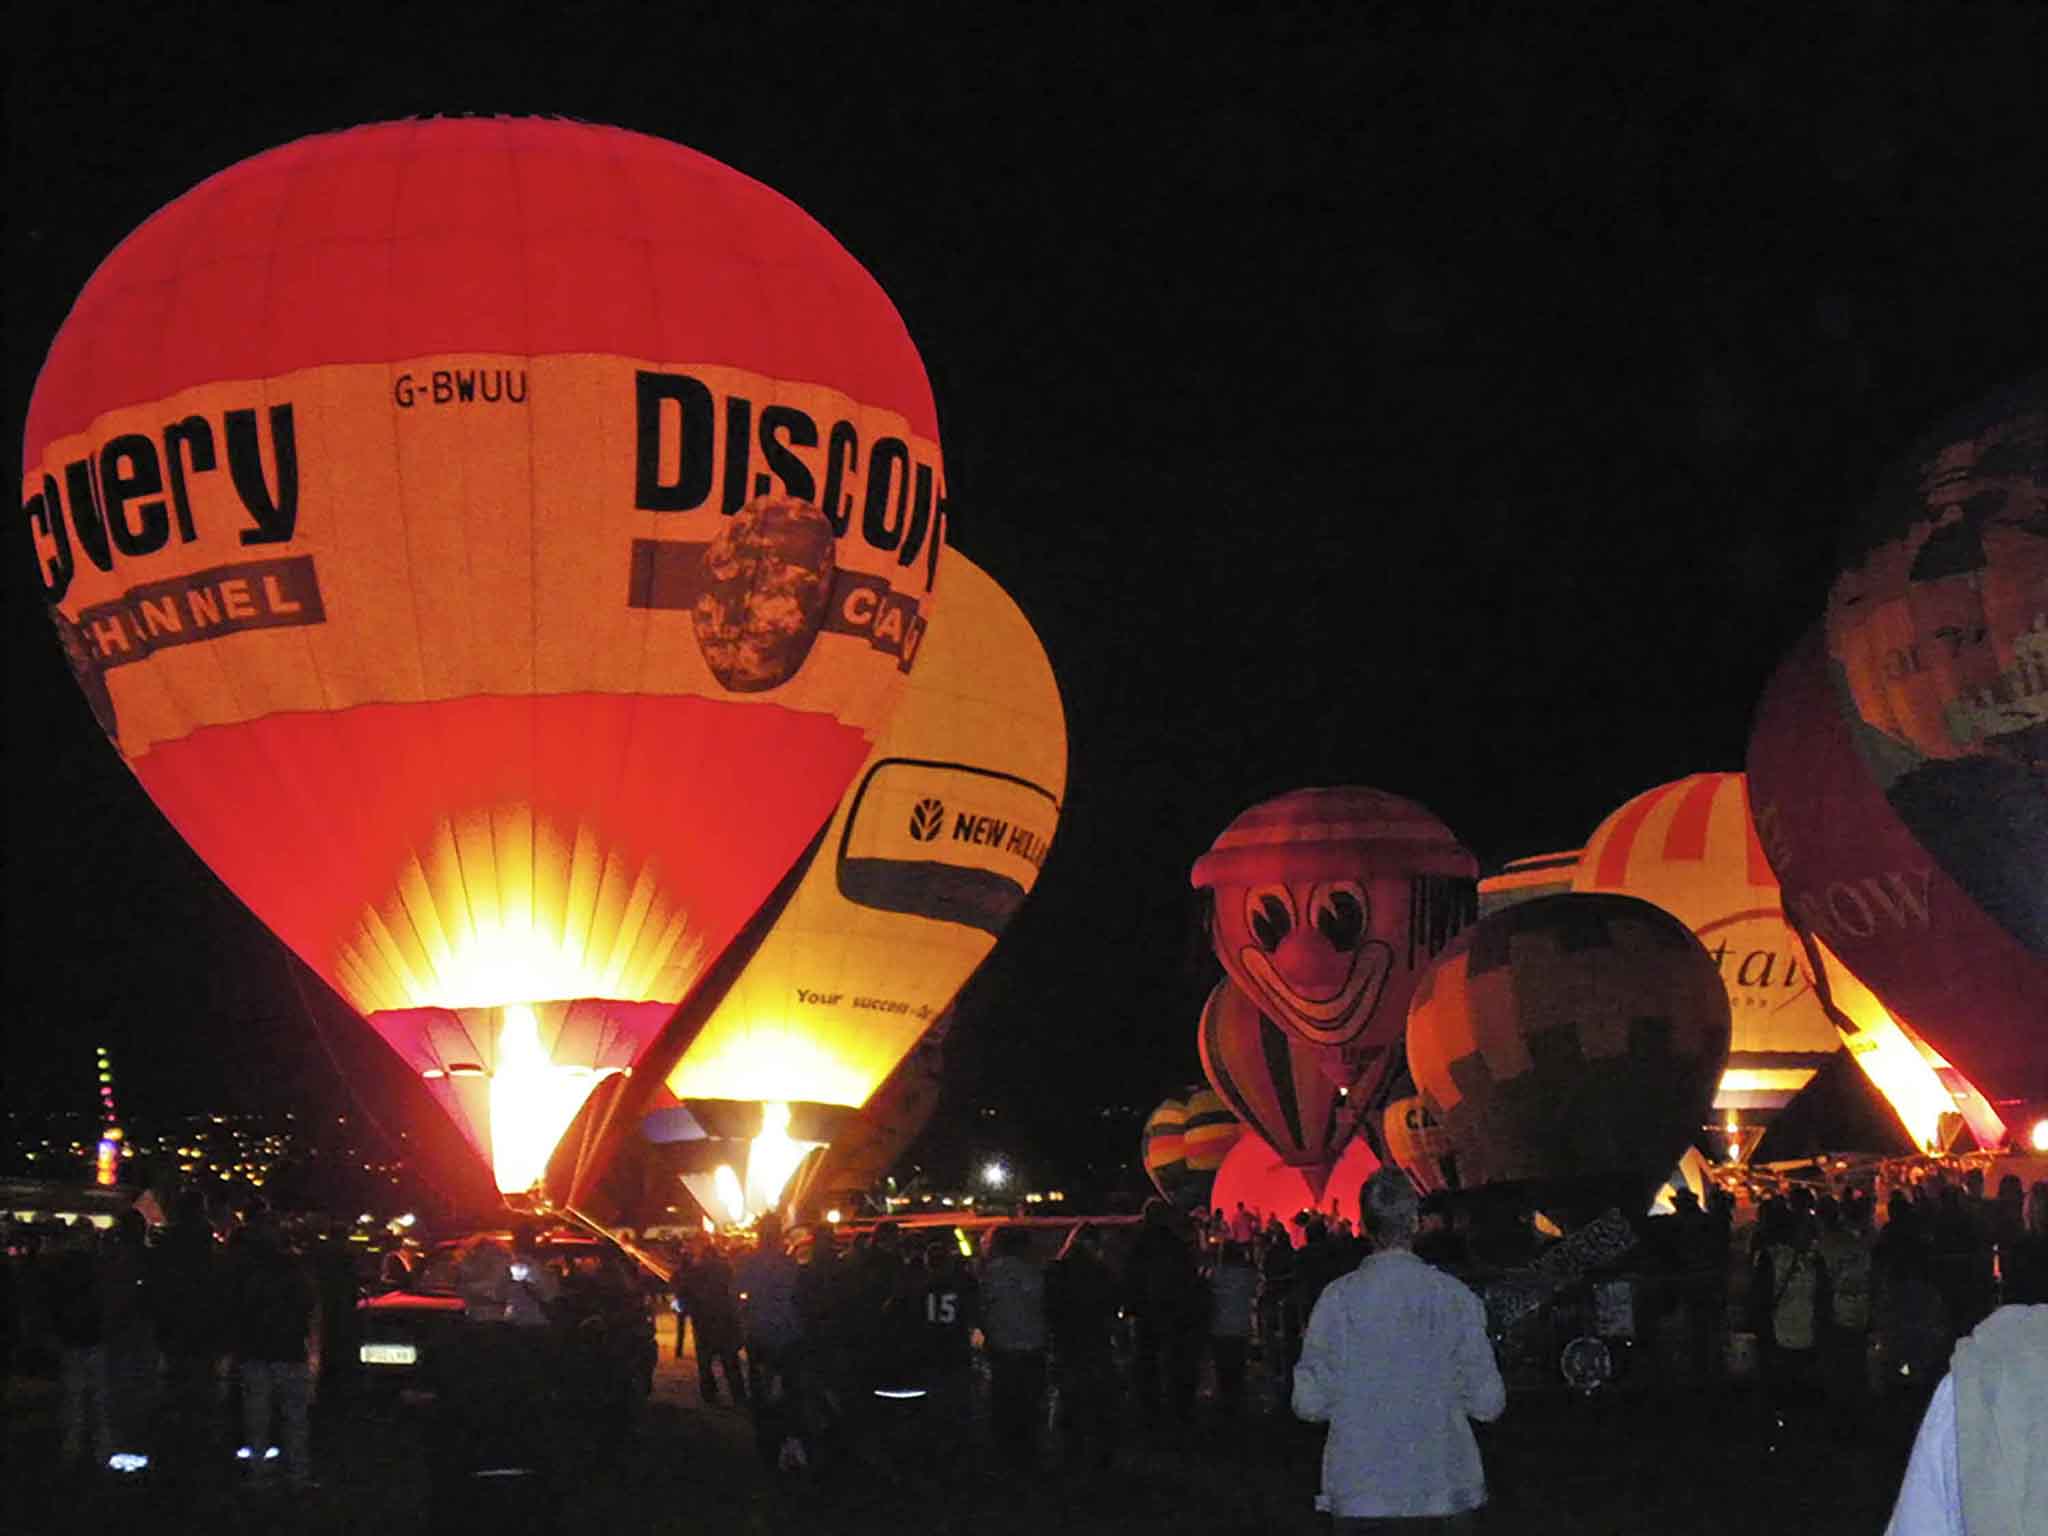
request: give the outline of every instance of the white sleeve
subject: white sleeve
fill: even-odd
[[[1946,1374],[1937,1388],[1924,1415],[1885,1536],[1965,1536],[1959,1482],[1953,1378]]]

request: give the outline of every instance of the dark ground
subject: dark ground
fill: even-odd
[[[1064,1476],[1050,1453],[1029,1482],[984,1475],[976,1464],[939,1465],[908,1442],[884,1473],[851,1470],[775,1487],[754,1461],[748,1422],[735,1411],[700,1406],[690,1364],[667,1359],[667,1342],[655,1394],[635,1435],[612,1462],[579,1467],[561,1529],[576,1532],[1008,1532],[1323,1532],[1329,1525],[1311,1510],[1321,1433],[1281,1412],[1221,1423],[1206,1400],[1193,1430],[1134,1440],[1113,1474],[1092,1481]],[[1561,1392],[1516,1393],[1502,1422],[1481,1431],[1492,1498],[1483,1532],[1768,1536],[1768,1532],[1877,1533],[1887,1517],[1919,1413],[1918,1401],[1897,1397],[1874,1407],[1869,1430],[1837,1438],[1815,1425],[1804,1436],[1775,1431],[1759,1397],[1745,1385],[1700,1390],[1619,1386],[1586,1400]],[[533,1497],[515,1483],[477,1484],[458,1521],[432,1520],[420,1409],[372,1415],[331,1402],[315,1410],[317,1488],[302,1499],[241,1488],[224,1420],[215,1456],[180,1483],[165,1466],[126,1482],[57,1479],[56,1385],[29,1377],[8,1386],[4,1510],[9,1531],[135,1536],[158,1532],[479,1532],[482,1536],[531,1529]]]

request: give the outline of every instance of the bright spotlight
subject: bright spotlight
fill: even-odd
[[[997,1159],[986,1164],[981,1172],[982,1181],[991,1188],[1001,1188],[1007,1183],[1009,1175],[1007,1168],[1001,1160]]]
[[[2048,1118],[2043,1118],[2035,1123],[2030,1132],[2030,1141],[2033,1149],[2038,1152],[2048,1153]]]

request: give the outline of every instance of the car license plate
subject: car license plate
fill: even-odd
[[[363,1365],[410,1366],[417,1364],[417,1347],[411,1344],[389,1344],[365,1343],[359,1347],[359,1360]]]

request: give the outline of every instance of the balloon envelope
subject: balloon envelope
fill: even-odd
[[[686,148],[558,119],[394,122],[303,140],[238,164],[178,199],[133,233],[94,274],[53,344],[27,415],[24,496],[32,550],[67,657],[100,723],[156,804],[219,877],[422,1074],[508,1189],[524,1188],[592,1084],[642,1059],[673,1008],[817,834],[893,708],[927,621],[942,535],[944,480],[929,384],[890,301],[825,231],[776,193]]]
[[[775,927],[667,1078],[676,1098],[863,1104],[951,1004],[1033,889],[1057,828],[1066,779],[1066,730],[1060,695],[1050,662],[1025,616],[992,577],[954,550],[947,553],[947,617],[931,629],[900,705],[842,799],[809,868]]]
[[[1538,898],[1496,913],[1459,937],[1425,975],[1411,1006],[1407,1046],[1410,1069],[1429,1111],[1452,1139],[1461,1188],[1520,1181],[1554,1188],[1564,1204],[1618,1203],[1625,1210],[1642,1210],[1705,1116],[1726,1061],[1730,1037],[1729,1000],[1711,956],[1679,920],[1644,901],[1617,895],[1573,894]]]
[[[1370,1103],[1397,1062],[1407,1001],[1421,968],[1473,915],[1477,863],[1442,823],[1415,801],[1367,787],[1296,789],[1238,815],[1193,867],[1193,884],[1212,893],[1212,945],[1227,974],[1265,1014],[1312,1049],[1326,1074]]]
[[[1219,1095],[1209,1088],[1202,1088],[1191,1094],[1185,1102],[1184,1151],[1185,1160],[1192,1173],[1213,1175],[1244,1129],[1243,1123]]]
[[[1839,682],[1817,629],[1796,645],[1766,686],[1752,731],[1747,767],[1759,840],[1783,889],[1786,914],[1796,926],[1817,936],[1876,997],[1981,1088],[1993,1103],[2048,1099],[2048,960],[1986,910],[1901,818],[1856,746],[1857,731],[1839,705]],[[2030,877],[2048,903],[2048,842],[2027,832],[2024,815],[1984,799],[1956,804],[1951,837],[1972,825],[1989,840],[2007,840],[2011,874]]]
[[[1391,1161],[1409,1175],[1421,1193],[1430,1194],[1459,1184],[1454,1143],[1419,1094],[1390,1101],[1383,1115],[1383,1137]]]
[[[1302,1174],[1312,1192],[1320,1190],[1354,1125],[1345,1096],[1320,1069],[1311,1048],[1269,1019],[1227,976],[1214,986],[1200,1018],[1198,1042],[1204,1072],[1219,1099]]]
[[[1828,651],[1844,682],[1841,705],[1859,727],[1859,748],[1909,828],[1988,909],[1997,910],[2013,873],[1975,844],[1946,844],[1947,800],[2023,790],[2030,775],[2038,797],[2048,755],[2048,488],[2048,371],[1967,406],[1931,431],[1883,479],[1877,493],[1849,529],[1827,607]],[[2042,897],[2030,915],[2043,921]],[[1975,759],[1968,770],[1946,767]]]
[[[1141,1135],[1141,1161],[1154,1186],[1167,1201],[1185,1209],[1183,1199],[1189,1192],[1190,1176],[1185,1157],[1186,1106],[1183,1100],[1170,1098],[1155,1107],[1144,1123]]]

